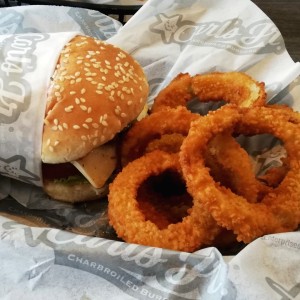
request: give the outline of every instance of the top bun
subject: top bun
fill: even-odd
[[[72,161],[84,156],[93,149],[109,141],[129,123],[135,119],[143,109],[147,99],[149,88],[143,69],[130,55],[119,48],[88,36],[75,36],[61,51],[48,93],[46,112],[44,123],[42,150],[42,162],[47,163],[62,163]]]

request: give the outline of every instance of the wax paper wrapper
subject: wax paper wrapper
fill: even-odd
[[[162,249],[129,244],[119,241],[107,221],[107,204],[106,200],[74,205],[60,203],[48,198],[40,187],[1,175],[0,180],[0,237],[0,274],[1,282],[0,297],[4,299],[54,299],[58,297],[65,299],[102,299],[106,297],[112,299],[235,299],[296,298],[300,293],[298,272],[300,236],[298,232],[263,237],[246,246],[242,244],[226,253],[213,247],[191,253],[181,253]],[[149,0],[123,27],[117,22],[97,12],[75,8],[57,7],[20,7],[0,10],[1,34],[78,32],[104,39],[121,47],[135,57],[144,68],[150,84],[149,106],[156,94],[180,72],[188,72],[192,74],[216,71],[244,71],[258,80],[266,82],[269,103],[286,103],[298,110],[299,103],[295,100],[300,96],[298,76],[300,72],[299,64],[292,61],[285,48],[283,37],[270,19],[251,2],[246,0],[232,2],[228,0],[208,1],[203,0],[173,1]],[[242,141],[255,160],[258,173],[273,165],[279,164],[284,151],[277,141],[269,137],[261,137],[250,141]],[[205,112],[214,106],[196,105],[194,109]],[[2,166],[9,167],[6,157]]]

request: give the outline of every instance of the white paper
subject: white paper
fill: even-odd
[[[0,35],[0,45],[1,49],[0,58],[0,118],[1,122],[0,133],[1,146],[0,149],[0,174],[9,177],[31,184],[42,186],[41,161],[41,154],[42,134],[48,88],[50,84],[60,52],[66,43],[77,34],[74,32],[68,33],[32,33],[8,35]],[[48,49],[52,49],[51,53]]]

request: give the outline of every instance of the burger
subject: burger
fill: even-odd
[[[61,51],[48,92],[42,139],[42,149],[41,153],[44,191],[51,197],[57,200],[72,202],[78,202],[92,200],[99,198],[107,193],[107,186],[117,166],[116,136],[139,116],[146,104],[149,88],[143,69],[133,57],[121,49],[115,46],[91,37],[77,35]]]

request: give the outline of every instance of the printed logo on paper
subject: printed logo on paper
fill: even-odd
[[[32,72],[36,69],[37,63],[37,57],[34,52],[38,43],[47,39],[49,35],[45,34],[33,33],[32,34],[20,35],[16,34],[8,37],[0,43],[0,119],[0,123],[5,124],[10,124],[14,122],[19,118],[20,114],[29,108],[31,97],[31,88],[29,82],[23,77],[28,73]]]
[[[88,10],[80,8],[71,8],[67,14],[75,20],[80,26],[81,29],[86,35],[95,37],[102,40],[106,40],[116,34],[118,29],[121,27],[121,23],[118,27],[118,23],[109,17],[99,12],[95,11]]]
[[[283,286],[277,282],[272,279],[268,277],[265,278],[265,279],[268,284],[272,289],[277,294],[281,296],[280,300],[286,300],[299,299],[296,297],[300,295],[300,283],[298,283],[293,286],[289,288],[287,288]]]
[[[183,46],[190,45],[205,47],[213,47],[226,50],[233,53],[242,55],[254,53],[259,54],[270,53],[274,53],[278,54],[283,52],[285,48],[283,39],[279,31],[270,20],[261,20],[245,26],[242,20],[238,18],[221,21],[217,21],[198,23],[183,19],[183,15],[178,14],[169,16],[162,13],[157,16],[157,21],[150,26],[150,31],[160,35],[165,44],[175,43]]]
[[[68,232],[50,228],[37,230],[12,221],[2,224],[3,230],[10,230],[17,227],[23,229],[26,244],[31,247],[35,247],[41,244],[46,245],[54,250],[55,264],[65,266],[87,272],[106,280],[125,293],[138,300],[151,299],[163,300],[172,298],[174,300],[190,300],[199,298],[208,299],[218,299],[223,300],[236,299],[236,290],[232,283],[227,278],[226,267],[222,261],[221,255],[215,248],[207,249],[206,255],[184,253],[137,245],[118,242],[106,239],[73,234]],[[27,275],[31,278],[40,275],[36,272]]]
[[[23,14],[17,11],[16,11],[11,7],[11,8],[0,9],[0,35],[13,34],[15,33],[38,32],[35,28],[24,28],[23,26],[23,22],[24,18]]]
[[[14,155],[16,156],[13,156],[8,159],[4,159],[0,157],[0,175],[20,180],[29,184],[34,182],[35,181],[39,181],[40,179],[39,177],[28,170],[27,171],[26,164],[26,159],[22,156],[18,155]]]

